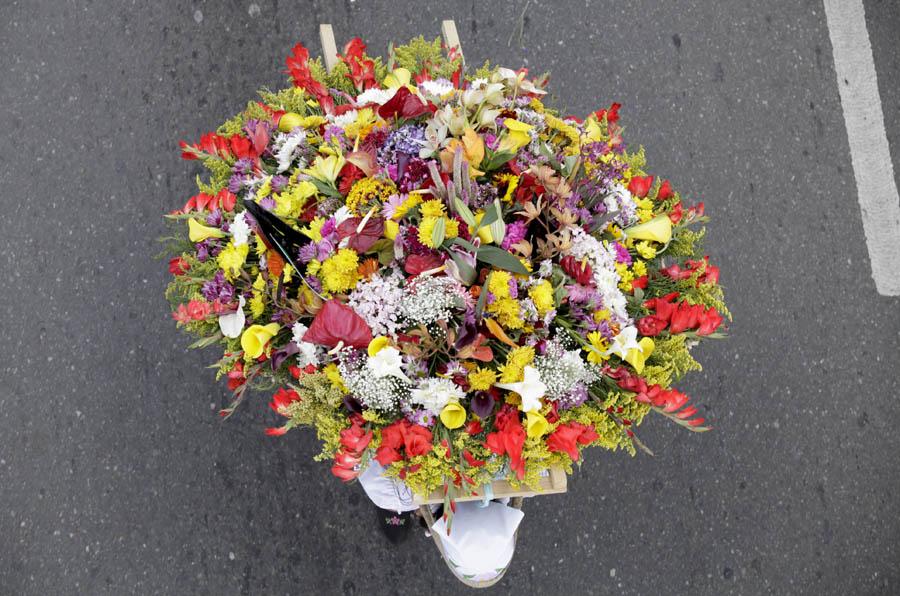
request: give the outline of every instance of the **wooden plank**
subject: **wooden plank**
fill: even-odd
[[[331,24],[320,24],[319,30],[322,49],[322,54],[327,72],[331,72],[338,62],[338,54],[333,29]]]
[[[442,35],[445,45],[449,50],[455,48],[459,55],[463,57],[461,46],[454,20],[444,20],[441,27]]]
[[[559,494],[567,492],[567,476],[564,470],[560,468],[550,468],[547,475],[542,477],[540,481],[541,490],[535,491],[525,485],[515,488],[506,480],[493,481],[492,486],[494,498],[515,497],[527,497],[542,496],[552,494]],[[414,494],[414,503],[419,504],[437,504],[443,502],[443,489],[438,489],[426,498]],[[479,491],[480,495],[471,495],[463,497],[458,497],[454,500],[460,502],[482,500],[483,492]]]

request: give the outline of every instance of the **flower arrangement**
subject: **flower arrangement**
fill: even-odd
[[[543,102],[545,80],[488,65],[467,74],[461,56],[421,38],[393,49],[387,61],[368,56],[360,39],[350,41],[331,73],[299,43],[285,61],[293,86],[279,91],[265,90],[241,112],[195,144],[181,143],[183,158],[200,161],[209,173],[183,207],[167,216],[174,226],[168,295],[178,325],[199,338],[192,347],[219,345],[224,353],[215,366],[234,396],[222,415],[230,415],[252,387],[273,391],[270,406],[282,421],[265,432],[279,436],[298,426],[314,427],[336,477],[352,480],[372,458],[423,496],[443,487],[447,495],[469,494],[498,477],[535,487],[547,468],[558,465],[570,472],[588,446],[631,452],[643,447],[633,430],[653,411],[694,432],[707,429],[686,395],[671,386],[687,372],[701,368],[689,352],[702,339],[722,337],[723,318],[728,318],[717,269],[702,252],[704,204],[687,207],[669,182],[646,174],[644,152],[625,149],[617,103],[581,118],[561,115]]]

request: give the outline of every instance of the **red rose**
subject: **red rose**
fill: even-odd
[[[655,337],[665,329],[667,325],[666,321],[654,315],[651,315],[640,319],[636,323],[637,329],[642,336]]]
[[[635,196],[641,198],[646,197],[652,186],[654,178],[653,176],[634,176],[629,183],[628,190]]]
[[[183,258],[179,256],[169,260],[169,272],[173,275],[183,275],[188,272],[190,268],[190,264]]]
[[[656,199],[660,201],[666,200],[674,196],[674,193],[671,186],[669,180],[664,180],[661,185],[658,191]]]

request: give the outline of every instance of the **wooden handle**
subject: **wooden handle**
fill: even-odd
[[[333,29],[331,24],[320,24],[319,30],[322,49],[322,54],[327,72],[331,72],[338,62],[338,54]]]
[[[444,20],[441,27],[442,35],[446,47],[450,50],[455,48],[461,57],[463,56],[460,42],[454,20]]]

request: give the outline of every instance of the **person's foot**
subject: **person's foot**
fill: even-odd
[[[395,544],[399,544],[408,537],[411,524],[409,513],[398,513],[395,511],[387,510],[376,507],[375,509],[380,528],[389,541]]]

